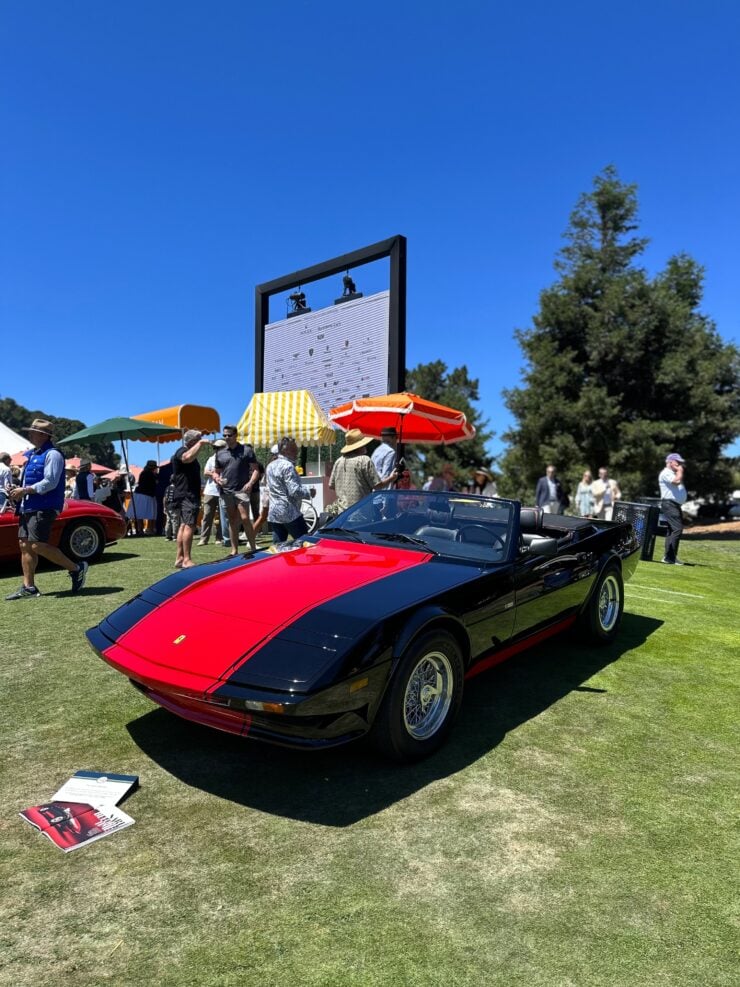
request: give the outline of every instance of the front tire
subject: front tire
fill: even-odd
[[[464,675],[464,663],[459,644],[451,634],[442,630],[432,630],[413,641],[402,657],[374,724],[373,735],[376,746],[386,755],[397,761],[410,762],[427,756],[436,750],[445,742],[462,702]]]
[[[610,563],[603,571],[580,619],[581,636],[587,641],[594,644],[608,644],[616,637],[621,623],[624,605],[624,588],[620,567]]]
[[[60,543],[60,550],[73,561],[78,563],[81,561],[94,562],[102,556],[105,545],[103,534],[99,526],[94,522],[83,520],[78,520],[66,525]]]

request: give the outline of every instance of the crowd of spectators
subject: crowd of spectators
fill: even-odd
[[[116,510],[126,522],[129,536],[162,535],[177,543],[176,568],[194,565],[191,554],[194,535],[199,531],[199,546],[207,545],[213,534],[235,556],[242,537],[254,552],[257,536],[267,525],[276,544],[300,536],[308,531],[301,507],[303,500],[315,497],[315,489],[303,487],[296,466],[298,447],[294,438],[286,435],[272,448],[267,466],[259,462],[250,443],[239,443],[236,425],[224,426],[223,437],[212,442],[196,430],[187,430],[170,463],[162,467],[148,459],[137,480],[124,466],[113,477],[93,475],[91,460],[82,457],[77,468],[65,465],[51,442],[51,424],[44,422],[46,432],[28,427],[45,451],[44,463],[58,456],[60,477],[58,483],[67,499],[95,501]],[[410,474],[398,452],[398,437],[394,428],[384,428],[377,448],[368,455],[373,438],[351,428],[327,484],[337,497],[331,513],[338,513],[363,498],[387,487],[412,488]],[[683,458],[671,452],[659,477],[662,511],[669,529],[664,562],[678,565],[677,553],[682,530],[680,505],[686,500]],[[602,465],[595,480],[590,470],[584,471],[575,491],[573,512],[583,517],[612,520],[616,503],[623,497],[619,484]],[[454,464],[443,461],[423,485],[423,490],[463,492],[497,497],[497,482],[487,466],[475,466],[468,483],[461,483]],[[547,513],[561,514],[571,507],[571,501],[560,480],[554,464],[548,464],[535,489],[535,504]],[[23,479],[7,452],[0,452],[0,511],[17,501]],[[198,456],[207,445],[213,447],[202,474]],[[34,588],[27,578],[26,591]]]

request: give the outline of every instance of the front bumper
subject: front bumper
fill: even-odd
[[[190,674],[185,681],[176,683],[164,680],[164,669],[150,662],[127,660],[131,657],[95,627],[87,631],[87,638],[99,657],[126,676],[135,687],[154,703],[187,720],[239,736],[294,748],[326,748],[349,742],[368,732],[383,696],[391,671],[392,663],[390,658],[315,693],[280,692],[210,680]],[[264,706],[277,711],[265,711]]]

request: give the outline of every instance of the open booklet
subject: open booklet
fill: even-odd
[[[80,771],[67,781],[46,803],[29,808],[20,812],[21,817],[38,829],[66,853],[132,825],[135,821],[116,805],[130,792],[138,786],[138,777],[131,775],[104,774],[99,772]]]

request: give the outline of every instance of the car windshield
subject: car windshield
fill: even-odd
[[[486,563],[502,563],[510,557],[515,504],[510,501],[452,492],[436,492],[392,490],[374,493],[348,508],[320,530],[320,534],[341,539],[351,538],[374,544],[391,543],[400,548],[429,551],[439,555]]]

